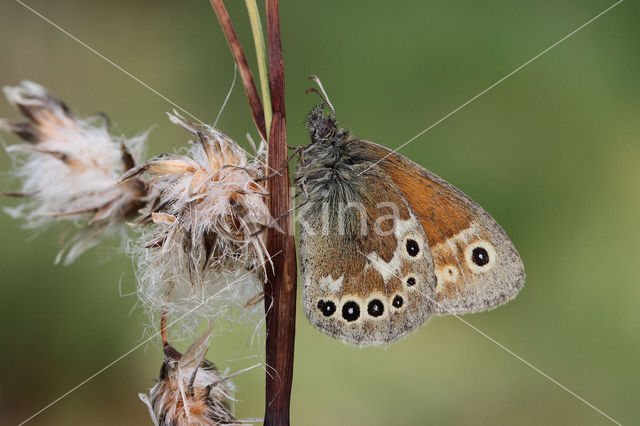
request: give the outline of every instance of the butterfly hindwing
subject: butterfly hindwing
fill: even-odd
[[[304,310],[311,323],[326,333],[349,343],[361,345],[385,345],[401,338],[426,320],[431,312],[435,278],[432,259],[426,236],[418,218],[395,185],[377,166],[360,174],[367,167],[363,164],[353,166],[349,169],[347,178],[319,188],[300,210],[300,252]]]

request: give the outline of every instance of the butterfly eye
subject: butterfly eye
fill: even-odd
[[[375,300],[370,301],[368,305],[367,311],[371,316],[376,317],[383,315],[384,311],[384,307],[383,303],[379,300],[377,299],[373,299]]]
[[[358,319],[360,315],[360,307],[356,302],[352,301],[348,301],[343,305],[342,310],[342,316],[346,321],[350,322],[354,321]]]

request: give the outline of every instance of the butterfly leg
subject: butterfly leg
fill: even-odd
[[[311,197],[310,196],[308,192],[306,184],[304,180],[301,180],[299,184],[300,188],[302,191],[303,192],[298,192],[298,194],[296,194],[296,198],[299,194],[303,193],[305,196],[305,203],[309,201]]]
[[[299,153],[303,150],[305,146],[296,146],[294,151],[285,161],[279,168],[272,173],[268,175],[260,177],[257,178],[256,181],[262,181],[270,179],[276,176],[281,174],[281,173],[288,165],[291,159],[292,159]]]

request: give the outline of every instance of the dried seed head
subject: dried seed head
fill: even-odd
[[[144,206],[147,193],[144,183],[138,178],[116,187],[115,182],[121,174],[132,167],[140,154],[147,134],[125,141],[110,135],[108,128],[108,120],[104,114],[84,119],[76,118],[67,106],[43,87],[33,82],[23,81],[20,86],[3,88],[7,99],[25,116],[26,120],[10,120],[0,119],[0,128],[15,133],[27,143],[10,146],[5,150],[16,158],[16,169],[11,173],[21,181],[21,190],[7,195],[26,197],[17,207],[5,209],[11,216],[23,218],[28,228],[33,228],[54,222],[70,222],[82,228],[67,241],[57,258],[56,263],[66,254],[65,264],[71,263],[84,251],[97,244],[106,236],[120,232],[124,235],[124,221],[134,217],[139,209]]]
[[[249,161],[245,152],[231,139],[214,128],[193,124],[175,113],[169,115],[170,119],[196,136],[197,142],[192,143],[185,155],[169,154],[161,155],[126,173],[121,179],[125,182],[143,174],[147,175],[150,189],[158,195],[148,213],[141,220],[142,236],[133,249],[137,261],[140,297],[152,311],[162,310],[172,314],[191,312],[211,318],[224,313],[225,308],[233,304],[242,305],[260,290],[263,270],[268,261],[263,229],[273,222],[265,202],[266,190],[256,179],[264,174],[264,162],[260,154],[255,160]]]
[[[157,384],[150,390],[149,394],[139,394],[140,399],[147,405],[152,419],[156,425],[213,425],[237,423],[230,411],[228,405],[232,399],[233,386],[228,377],[221,376],[213,364],[204,359],[209,346],[209,332],[208,331],[191,345],[183,355],[170,345],[166,345],[164,349],[165,357]]]

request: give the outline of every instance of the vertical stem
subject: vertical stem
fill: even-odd
[[[269,253],[281,253],[273,258],[273,272],[270,268],[265,286],[266,330],[266,361],[268,368],[266,379],[266,401],[264,425],[289,425],[289,413],[293,368],[295,332],[296,284],[297,277],[292,215],[287,215],[279,223],[281,231],[273,228],[268,229],[267,249]],[[273,115],[269,141],[268,166],[273,170],[278,170],[287,160],[286,122],[284,88],[284,71],[280,30],[278,0],[266,0],[268,44],[269,50],[269,69]],[[268,200],[270,212],[275,218],[292,207],[288,166],[282,173],[267,181],[270,196]]]
[[[264,110],[264,114],[267,134],[269,133],[272,119],[272,112],[270,94],[270,90],[266,52],[264,37],[258,8],[256,0],[245,0],[246,5],[251,25],[256,53],[262,97],[262,102]]]
[[[254,122],[263,139],[266,141],[267,137],[265,123],[265,118],[262,104],[244,53],[227,11],[222,0],[209,0],[212,6],[220,23],[239,70],[247,96]]]
[[[296,290],[297,275],[296,268],[296,258],[292,215],[284,215],[276,227],[269,228],[267,232],[267,249],[269,254],[275,254],[272,258],[273,268],[267,268],[267,279],[264,286],[266,318],[266,361],[268,370],[266,376],[266,401],[264,425],[289,425],[289,414],[293,367],[295,332]],[[272,114],[267,160],[268,170],[280,170],[287,160],[286,121],[284,94],[284,71],[280,30],[278,0],[266,0],[269,66]],[[266,139],[265,130],[264,111],[245,57],[222,0],[210,0],[226,37],[241,74],[255,123],[262,136]],[[292,204],[289,170],[286,166],[282,172],[267,180],[268,198],[268,206],[272,217],[279,217],[285,212],[290,211]]]

